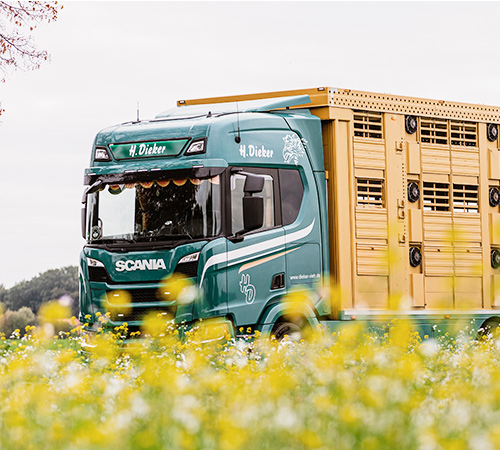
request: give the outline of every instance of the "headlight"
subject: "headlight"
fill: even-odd
[[[89,267],[105,267],[103,263],[101,261],[91,258],[87,257],[87,263]]]
[[[199,140],[194,140],[189,146],[185,153],[187,155],[198,154],[205,153],[206,149],[206,139],[197,139]]]
[[[194,262],[198,261],[200,253],[201,252],[197,252],[185,256],[179,260],[178,264],[188,263],[190,262]]]
[[[111,161],[111,157],[106,147],[96,147],[94,153],[94,161]]]

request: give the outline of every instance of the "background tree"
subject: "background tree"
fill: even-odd
[[[31,34],[40,23],[56,21],[59,11],[64,7],[59,5],[57,1],[53,2],[29,1],[5,2],[0,0],[0,69],[3,75],[0,79],[0,82],[4,82],[8,71],[12,69],[31,70],[39,68],[42,62],[46,61],[49,57],[48,53],[44,50],[38,50]],[[0,107],[0,114],[4,111]]]
[[[8,292],[8,291],[3,284],[0,283],[0,304],[5,303],[5,299]]]
[[[34,314],[30,308],[26,307],[22,307],[16,311],[7,310],[4,314],[0,316],[0,331],[4,333],[8,338],[15,331],[13,330],[19,329],[22,335],[24,334],[26,326],[30,325],[34,325],[36,322],[36,318]]]
[[[0,289],[1,300],[9,310],[17,310],[23,307],[27,307],[36,313],[42,304],[52,300],[56,300],[64,296],[70,296],[73,300],[71,305],[72,313],[76,315],[78,312],[78,268],[75,266],[70,266],[59,269],[55,269],[49,270],[30,280],[21,282],[9,289],[3,291]]]

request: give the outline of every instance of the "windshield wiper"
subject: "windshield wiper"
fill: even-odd
[[[195,240],[193,237],[188,234],[160,234],[162,235],[144,236],[140,236],[137,242],[151,241],[149,242],[156,241],[154,242],[159,241],[180,240],[185,239],[190,241]]]
[[[135,244],[137,241],[133,239],[129,238],[107,238],[105,239],[101,239],[93,240],[92,243],[114,244],[120,244],[124,243]]]

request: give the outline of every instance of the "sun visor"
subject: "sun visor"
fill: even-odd
[[[266,99],[250,100],[239,102],[233,102],[209,104],[182,106],[168,110],[157,115],[154,119],[162,119],[178,117],[193,117],[228,113],[263,112],[311,103],[309,95],[293,96],[272,98]]]

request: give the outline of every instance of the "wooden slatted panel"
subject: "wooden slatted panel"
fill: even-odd
[[[478,185],[453,184],[453,212],[459,212],[477,214],[479,209],[478,196]]]
[[[380,179],[359,178],[358,177],[356,181],[357,185],[357,207],[384,208],[384,180]]]
[[[481,218],[480,214],[462,213],[454,213],[453,222],[453,237],[456,242],[481,242],[482,239],[481,234]]]
[[[442,212],[449,211],[449,183],[425,182],[423,184],[423,197],[424,211],[440,211]]]
[[[444,145],[449,145],[449,121],[442,119],[423,117],[420,120],[420,141],[423,143],[435,144]]]
[[[354,136],[359,137],[379,139],[383,139],[383,114],[378,112],[369,111],[365,111],[355,110],[353,113]]]
[[[382,239],[387,240],[388,235],[387,224],[387,211],[384,209],[375,211],[364,208],[356,208],[355,214],[356,222],[356,238],[375,239]]]
[[[479,153],[478,149],[468,150],[458,150],[454,149],[451,151],[452,173],[457,174],[479,176]]]
[[[434,246],[426,244],[424,247],[424,267],[426,276],[453,276],[453,250],[452,246]]]
[[[451,244],[453,234],[452,231],[452,220],[451,213],[443,213],[425,212],[424,210],[423,216],[424,240],[429,240],[438,241]]]
[[[450,140],[452,146],[477,147],[477,123],[471,122],[459,121],[455,121],[451,120],[450,123]]]
[[[358,242],[356,246],[356,252],[357,274],[360,275],[388,275],[388,244],[372,243],[364,243]]]
[[[384,170],[386,161],[385,154],[385,146],[383,142],[371,141],[355,138],[353,146],[354,148],[354,163],[355,167],[361,168],[380,169]]]
[[[429,173],[439,173],[450,174],[450,151],[448,147],[433,146],[435,147],[421,145],[421,153],[422,171]]]
[[[470,277],[473,276],[481,276],[483,272],[482,261],[482,248],[478,245],[474,246],[465,244],[466,245],[455,245],[454,251],[455,253],[455,275],[459,277],[466,276]]]

